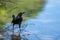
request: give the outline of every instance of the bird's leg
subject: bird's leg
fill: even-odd
[[[14,34],[14,23],[13,25],[13,36]]]
[[[19,29],[21,33],[21,23],[19,23]]]
[[[21,25],[19,23],[19,33],[20,31],[20,27]]]
[[[19,23],[19,33],[18,35],[21,39],[20,34],[20,27],[21,25]]]

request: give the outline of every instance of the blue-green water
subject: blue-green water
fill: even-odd
[[[42,12],[39,13],[36,19],[32,19],[27,21],[30,23],[35,25],[30,26],[29,25],[26,29],[33,33],[36,33],[34,34],[38,36],[40,40],[60,40],[60,0],[46,0],[47,2]],[[32,37],[34,36],[31,36],[32,40],[35,39],[33,40],[37,40],[39,39],[33,38]],[[30,38],[30,40],[31,40],[31,39]]]
[[[25,30],[29,32],[23,32],[23,35],[24,33],[29,40],[60,40],[60,0],[46,0],[47,2],[44,8],[43,7],[43,11],[38,13],[37,17],[32,19],[27,20],[25,24],[28,24]],[[16,33],[18,29],[16,27],[15,31]],[[25,34],[30,34],[29,36]]]

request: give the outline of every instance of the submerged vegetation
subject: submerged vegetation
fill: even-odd
[[[45,4],[45,0],[0,0],[0,26],[4,25],[6,22],[11,21],[11,17],[14,13],[16,15],[20,12],[27,12],[24,14],[24,18],[23,16],[24,20],[25,20],[31,17],[35,17],[39,11],[42,11],[42,7],[43,8]]]

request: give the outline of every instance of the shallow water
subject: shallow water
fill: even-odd
[[[26,32],[25,30],[24,33],[26,36],[24,37],[26,37],[30,40],[60,40],[60,0],[46,0],[47,2],[42,12],[39,12],[36,18],[27,20],[25,24],[29,24],[27,25],[26,26],[26,30],[25,28]],[[18,28],[17,29],[16,27],[15,32],[17,32]],[[26,35],[26,34],[30,34],[31,35]]]
[[[47,2],[42,12],[39,13],[36,19],[32,19],[28,20],[28,23],[35,24],[30,26],[28,25],[29,26],[25,29],[28,30],[38,36],[39,37],[37,39],[36,38],[33,38],[32,37],[33,35],[30,37],[33,39],[29,39],[31,40],[35,39],[33,40],[39,40],[38,39],[39,38],[41,40],[60,40],[60,0],[46,0]]]

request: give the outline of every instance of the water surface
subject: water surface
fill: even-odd
[[[38,13],[37,17],[32,19],[27,20],[25,24],[27,24],[29,25],[26,25],[26,29],[25,30],[27,31],[24,32],[27,38],[30,40],[60,40],[60,0],[46,0],[47,2],[44,8],[43,7],[43,11]],[[16,27],[15,31],[16,33],[18,29]],[[32,34],[30,35],[26,35],[27,34]]]
[[[33,40],[34,39],[34,40],[38,40],[38,38],[41,40],[60,40],[60,0],[46,0],[47,2],[42,12],[39,12],[39,13],[36,19],[30,19],[30,20],[28,20],[28,23],[30,23],[35,25],[28,25],[28,27],[25,29],[28,30],[38,36],[38,38],[37,37],[35,38],[35,37],[33,37],[33,35],[31,36],[32,39],[29,40]],[[33,38],[32,38],[33,37]],[[37,38],[37,39],[36,38]]]

